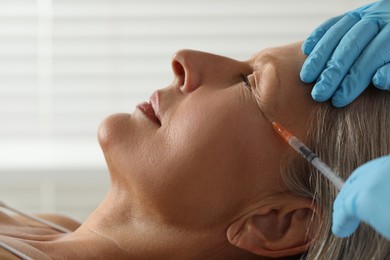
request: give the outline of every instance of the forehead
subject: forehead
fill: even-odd
[[[266,64],[269,64],[275,67],[277,67],[278,63],[278,57],[277,52],[269,51],[271,50],[267,49],[266,50],[259,52],[255,54],[250,58],[250,62],[253,68],[253,70],[257,70],[258,69],[262,66]]]
[[[283,74],[282,70],[282,65],[280,60],[281,54],[278,50],[278,48],[269,48],[252,55],[250,62],[252,68],[254,72],[259,72],[263,77],[267,77],[263,73],[273,74],[275,79],[276,79],[275,83],[273,87],[277,87],[278,88],[282,86],[281,78]],[[262,89],[256,89],[260,91]]]
[[[250,57],[249,62],[255,70],[265,64],[271,64],[277,67],[281,66],[284,63],[289,63],[288,66],[298,66],[302,64],[300,61],[304,61],[305,57],[300,49],[301,42],[275,47],[267,48],[260,51],[254,54]]]

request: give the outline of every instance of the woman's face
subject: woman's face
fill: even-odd
[[[302,136],[306,128],[306,121],[313,105],[310,96],[311,89],[299,81],[299,71],[304,58],[300,50],[300,43],[264,50],[247,61],[242,62],[211,54],[186,50],[180,51],[174,55],[172,65],[175,79],[171,85],[154,93],[151,103],[155,112],[146,104],[139,106],[132,114],[115,114],[103,121],[99,130],[99,141],[103,150],[112,178],[112,189],[128,193],[128,200],[140,214],[178,225],[206,228],[222,221],[231,219],[248,210],[253,201],[264,200],[283,189],[280,183],[279,162],[287,146],[273,131],[270,123],[261,111],[274,120],[279,122],[298,136]],[[252,89],[246,86],[241,76],[251,75],[249,79]],[[153,115],[146,116],[151,112],[156,113],[159,121]]]

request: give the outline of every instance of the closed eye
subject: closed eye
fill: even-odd
[[[241,77],[243,82],[243,85],[251,91],[252,91],[252,87],[248,79],[248,77],[241,73]]]
[[[258,72],[253,72],[253,73],[247,76],[241,73],[242,85],[246,88],[247,88],[251,91],[258,106],[261,107],[260,104],[260,92],[256,86],[257,86],[255,79],[255,74]]]

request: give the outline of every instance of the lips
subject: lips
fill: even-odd
[[[157,91],[152,94],[152,95],[149,102],[144,102],[138,105],[137,104],[137,108],[141,110],[151,121],[161,126],[161,118],[159,102],[159,92]]]

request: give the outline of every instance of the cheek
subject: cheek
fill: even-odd
[[[175,196],[169,198],[168,204],[173,206],[172,212],[178,207],[182,208],[193,217],[205,220],[220,219],[231,210],[231,205],[237,203],[239,196],[229,196],[243,187],[243,182],[238,185],[238,180],[242,179],[247,171],[248,148],[249,142],[247,137],[240,137],[244,132],[241,122],[230,113],[225,113],[218,109],[215,110],[209,107],[208,112],[204,114],[200,111],[177,116],[170,127],[169,140],[172,150],[168,152],[166,169],[170,169],[164,181],[167,185],[164,189],[174,191]],[[218,111],[218,117],[213,117],[215,111]],[[209,208],[214,208],[211,213]]]
[[[197,101],[196,106],[183,106],[174,117],[167,132],[168,141],[172,147],[177,148],[175,158],[181,158],[185,161],[191,160],[194,167],[200,167],[204,164],[209,163],[213,168],[219,161],[231,159],[237,147],[237,142],[241,140],[239,137],[244,131],[244,126],[242,121],[234,110],[228,109],[225,105],[211,102],[207,104],[203,104]],[[176,151],[173,148],[172,152]]]
[[[177,113],[172,120],[168,134],[169,144],[173,148],[169,153],[169,158],[176,160],[178,175],[186,176],[187,180],[191,179],[193,184],[199,187],[209,185],[214,186],[213,192],[220,192],[226,196],[226,192],[239,188],[237,182],[244,186],[251,181],[253,174],[257,173],[260,165],[268,164],[269,151],[262,153],[262,147],[270,147],[270,127],[261,123],[258,107],[245,106],[231,102],[230,108],[225,107],[225,102],[220,106],[216,103],[203,106],[182,109],[183,113]]]

